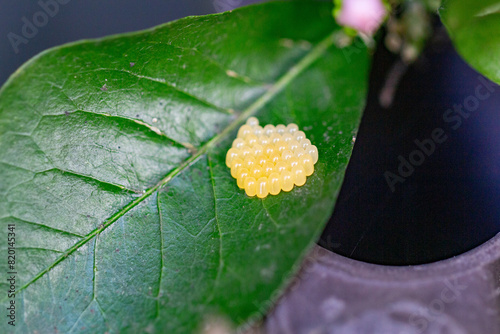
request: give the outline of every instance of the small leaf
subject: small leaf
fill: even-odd
[[[341,50],[334,46],[333,34],[340,29],[333,23],[330,4],[310,2],[277,2],[253,6],[221,14],[186,18],[146,31],[69,44],[42,53],[20,68],[0,90],[0,247],[7,253],[7,224],[16,224],[16,328],[2,321],[2,332],[52,332],[127,333],[150,332],[183,333],[195,331],[208,319],[222,317],[238,326],[265,312],[278,295],[331,214],[350,155],[365,100],[369,59],[365,48],[351,47]],[[305,186],[261,200],[247,197],[231,176],[224,159],[239,126],[253,114],[264,124],[297,123],[319,150],[320,159]],[[6,261],[0,261],[1,273],[8,272]],[[5,309],[10,301],[4,293],[1,306]],[[2,291],[8,291],[7,281],[1,279]]]
[[[439,11],[442,20],[448,31],[457,50],[471,66],[490,79],[500,85],[500,64],[498,60],[500,57],[500,0],[486,0],[482,1],[470,0],[444,0]]]

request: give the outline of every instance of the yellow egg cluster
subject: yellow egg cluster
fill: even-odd
[[[251,116],[244,125],[240,127],[237,137],[233,142],[232,148],[228,150],[226,157],[226,164],[231,170],[231,174],[236,180],[239,188],[244,189],[248,196],[256,196],[264,199],[268,194],[275,195],[279,194],[282,190],[286,192],[291,191],[295,185],[300,187],[306,183],[306,177],[311,175],[314,171],[314,165],[318,160],[318,150],[298,127],[296,124],[291,123],[286,126],[281,124],[276,126],[269,124],[261,128],[257,118]]]

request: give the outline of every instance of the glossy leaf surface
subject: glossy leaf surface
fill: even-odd
[[[65,45],[40,54],[17,71],[0,91],[0,246],[6,254],[8,224],[15,224],[17,288],[15,329],[2,321],[1,332],[120,333],[153,332],[184,333],[194,331],[211,316],[221,316],[238,325],[266,311],[320,232],[331,213],[342,182],[365,101],[368,65],[367,51],[361,47],[336,48],[333,37],[338,29],[332,20],[330,3],[278,2],[248,7],[228,13],[183,19],[147,31]],[[303,187],[262,200],[248,197],[237,186],[223,160],[239,126],[253,114],[264,124],[297,123],[320,151],[315,172]],[[0,263],[2,275],[8,271],[6,261]],[[3,309],[10,301],[3,293],[1,304]],[[8,285],[2,278],[1,289],[6,292]]]
[[[470,65],[496,83],[500,84],[500,39],[500,1],[496,0],[486,0],[482,1],[468,0],[444,0],[440,9],[440,16],[448,31],[458,51]]]

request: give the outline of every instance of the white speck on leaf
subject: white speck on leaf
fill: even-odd
[[[226,74],[231,77],[235,78],[239,76],[238,75],[235,71],[230,70],[226,70]]]

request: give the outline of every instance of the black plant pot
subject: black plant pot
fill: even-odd
[[[265,323],[265,328],[268,333],[281,334],[295,333],[376,334],[466,334],[470,333],[487,334],[500,333],[500,235],[469,252],[453,258],[430,264],[402,267],[375,265],[349,259],[316,246],[304,264],[295,282],[277,304]]]
[[[405,71],[390,107],[383,109],[379,99],[381,92],[387,92],[387,75],[390,81],[403,68],[394,56],[380,45],[375,54],[368,102],[342,189],[334,212],[319,242],[307,258],[296,280],[278,302],[264,324],[268,333],[333,333],[337,334],[438,333],[500,333],[500,235],[495,236],[500,230],[500,113],[500,87],[486,80],[461,60],[441,28],[419,60]],[[402,160],[408,160],[427,148],[422,164],[413,164],[413,172],[401,176],[398,168]],[[387,171],[405,178],[404,182],[395,182],[393,190],[385,177]],[[428,144],[435,130],[441,128],[446,139],[440,143]],[[475,110],[467,111],[464,104],[474,102],[477,93],[490,95],[480,100]],[[464,116],[457,118],[456,112],[447,112],[463,106]]]
[[[386,108],[382,107],[379,101],[386,98],[396,75],[403,67],[381,44],[375,53],[367,105],[341,192],[333,215],[321,238],[320,245],[337,253],[355,259],[377,264],[400,265],[429,263],[461,254],[487,241],[500,231],[500,87],[481,76],[464,62],[457,54],[442,27],[438,27],[435,36],[419,60],[405,71],[397,87],[392,105]]]

